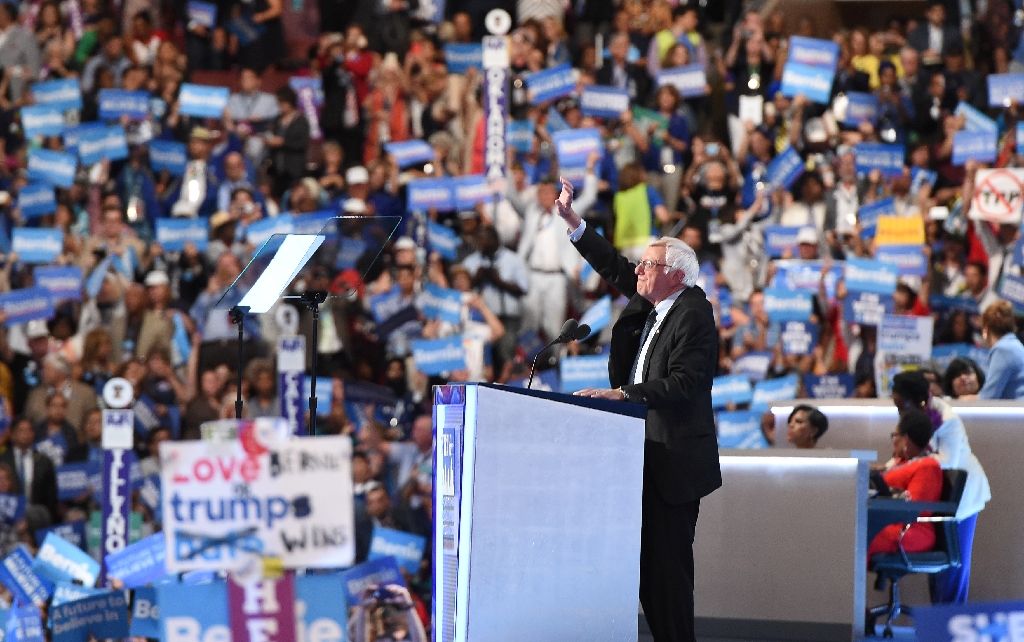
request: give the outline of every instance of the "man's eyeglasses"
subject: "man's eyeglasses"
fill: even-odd
[[[652,270],[656,266],[672,267],[666,263],[656,262],[648,259],[646,260],[642,260],[638,263],[638,267],[642,267],[644,271],[648,271]]]

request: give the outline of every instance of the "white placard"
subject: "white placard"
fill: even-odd
[[[102,413],[102,428],[101,445],[104,450],[121,449],[129,450],[133,448],[134,430],[134,411],[130,409],[104,409]]]
[[[750,122],[755,126],[760,126],[763,122],[763,97],[759,95],[750,96],[742,95],[739,98],[739,105],[738,116],[742,122]]]

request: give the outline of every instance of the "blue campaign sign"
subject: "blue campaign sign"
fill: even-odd
[[[333,379],[330,377],[319,376],[315,378],[316,394],[318,401],[318,416],[325,415],[329,413],[333,398]],[[310,395],[310,391],[311,381],[309,377],[303,377],[303,398],[308,399]]]
[[[7,613],[7,617],[3,632],[2,638],[11,642],[44,642],[45,638],[41,613],[40,609],[33,605],[15,605]]]
[[[413,576],[418,573],[426,545],[426,538],[421,536],[397,530],[375,526],[373,530],[368,559],[373,560],[390,556],[396,560],[401,568]]]
[[[465,175],[450,179],[455,203],[455,208],[459,210],[466,210],[473,209],[478,204],[494,200],[495,192],[488,183],[486,177],[482,175]]]
[[[187,164],[186,147],[184,143],[155,139],[149,142],[149,153],[150,165],[154,172],[165,171],[175,176],[183,175]]]
[[[753,381],[759,381],[765,378],[772,358],[771,352],[766,351],[762,352],[749,352],[742,355],[733,362],[731,370],[733,374],[744,375]]]
[[[40,266],[34,269],[33,276],[35,285],[49,291],[53,301],[80,301],[82,297],[83,274],[81,268],[77,266]]]
[[[844,319],[849,322],[865,325],[878,326],[881,322],[883,316],[892,312],[894,304],[892,296],[871,292],[849,292],[844,302]]]
[[[123,116],[133,120],[143,120],[149,116],[150,102],[150,94],[145,91],[133,91],[117,89],[101,89],[99,93],[99,118],[105,120],[117,120]]]
[[[373,315],[375,321],[379,324],[385,321],[409,305],[404,301],[398,287],[394,286],[390,290],[369,297],[369,307]]]
[[[790,189],[803,173],[805,169],[804,162],[799,153],[792,146],[787,146],[785,150],[775,157],[769,164],[765,172],[764,181],[776,188]]]
[[[231,640],[229,625],[227,597],[227,586],[225,580],[215,580],[210,582],[198,583],[186,583],[170,582],[157,585],[156,590],[161,630],[163,640]]]
[[[324,100],[322,81],[320,77],[292,76],[288,82],[290,86],[298,95],[307,89],[312,92],[314,106],[321,107]]]
[[[580,100],[580,109],[584,115],[601,118],[614,119],[619,117],[630,108],[630,98],[627,90],[604,86],[586,86],[583,91]]]
[[[59,106],[43,104],[23,107],[21,111],[21,117],[22,125],[26,138],[33,138],[37,136],[59,136],[65,128],[64,113]]]
[[[165,534],[161,531],[129,545],[119,551],[107,555],[105,559],[105,573],[108,578],[115,578],[121,581],[125,588],[134,588],[157,582],[167,575],[165,560],[166,549]]]
[[[806,321],[786,321],[781,324],[780,338],[784,355],[805,355],[810,354],[818,343],[819,329],[817,325]]]
[[[79,158],[83,165],[92,165],[105,159],[113,161],[127,158],[128,154],[127,141],[123,127],[119,124],[100,128],[90,128],[80,131],[77,148]]]
[[[659,86],[670,85],[675,86],[680,95],[687,98],[706,95],[707,83],[705,68],[701,63],[671,68],[663,69],[657,74],[657,82]]]
[[[160,613],[157,600],[157,589],[153,587],[141,587],[135,589],[132,602],[131,620],[129,632],[129,636],[157,639],[161,638]]]
[[[90,637],[99,639],[122,638],[129,636],[129,621],[128,604],[124,593],[120,591],[111,591],[51,608],[49,612],[52,624],[52,642],[86,642]]]
[[[750,408],[754,410],[767,410],[772,402],[787,401],[796,398],[799,384],[799,375],[793,374],[781,378],[764,380],[755,384]]]
[[[560,98],[570,94],[575,90],[576,82],[572,67],[568,64],[564,64],[542,70],[525,75],[524,79],[528,88],[528,94],[531,104],[535,105]]]
[[[515,151],[520,152],[527,153],[532,150],[534,139],[534,125],[532,121],[528,120],[510,120],[507,126],[507,139],[509,144]]]
[[[876,248],[876,259],[880,262],[889,266],[897,271],[900,276],[923,276],[927,274],[928,268],[928,260],[919,245],[886,245]]]
[[[49,533],[54,532],[63,539],[83,550],[86,550],[87,543],[86,538],[86,527],[85,520],[81,519],[56,525],[48,528],[38,529],[35,534],[37,541],[43,541]]]
[[[344,587],[344,598],[347,604],[354,605],[360,603],[367,592],[381,585],[394,584],[405,586],[405,582],[398,565],[394,557],[382,557],[358,565],[344,571],[340,574]]]
[[[559,364],[559,373],[561,392],[570,393],[586,388],[609,388],[608,355],[588,355],[586,356],[566,357],[562,358]]]
[[[802,94],[813,102],[821,104],[828,104],[830,99],[831,91],[835,72],[834,68],[813,66],[791,61],[787,61],[783,69],[781,91],[784,96],[793,97]]]
[[[936,182],[938,177],[937,172],[919,167],[913,167],[911,170],[911,181],[910,194],[917,195],[926,184],[929,188],[934,188]]]
[[[998,289],[1000,296],[1010,302],[1015,309],[1019,312],[1024,312],[1024,278],[1019,277],[1009,274],[1003,274]]]
[[[968,103],[964,102],[960,102],[955,109],[955,115],[964,117],[965,123],[964,128],[966,131],[996,133],[998,132],[998,124],[990,117]]]
[[[50,603],[51,608],[59,605],[97,595],[109,593],[111,589],[89,587],[65,581],[59,581],[54,584],[53,594]]]
[[[209,227],[207,218],[159,218],[156,222],[156,241],[164,251],[183,251],[187,243],[193,243],[198,251],[202,251],[207,247],[209,239]]]
[[[917,640],[921,642],[1020,642],[1024,637],[1024,600],[1011,602],[976,602],[963,604],[920,607],[914,611],[914,618]]]
[[[444,321],[453,324],[461,324],[462,316],[462,293],[457,290],[445,288],[434,284],[427,284],[419,298],[423,313],[426,318]]]
[[[8,525],[12,525],[24,515],[26,497],[20,494],[0,493],[0,522]]]
[[[879,143],[858,143],[854,148],[856,169],[858,173],[868,173],[876,169],[880,171],[883,176],[898,176],[902,174],[904,165],[904,147],[900,145]]]
[[[712,404],[714,408],[723,408],[729,405],[742,405],[750,402],[752,398],[752,389],[750,380],[746,375],[734,374],[720,376],[713,378],[712,397]]]
[[[31,287],[11,291],[0,294],[0,308],[6,315],[4,323],[7,327],[37,319],[48,320],[54,316],[54,310],[53,299],[48,291],[40,287]]]
[[[455,74],[464,74],[471,68],[482,69],[483,51],[482,43],[451,43],[444,46],[444,56],[448,72]]]
[[[412,211],[424,211],[428,210],[449,211],[454,209],[454,196],[450,178],[421,178],[410,181],[407,186],[407,210]]]
[[[287,234],[292,233],[294,226],[294,217],[290,215],[282,214],[275,217],[268,217],[260,219],[249,224],[245,230],[245,234],[247,241],[256,247],[260,247],[270,239],[274,234]]]
[[[56,201],[53,188],[50,184],[39,182],[26,184],[18,193],[17,203],[23,219],[30,220],[55,212],[56,208]]]
[[[859,92],[850,92],[846,94],[847,104],[845,113],[841,122],[846,125],[855,127],[865,122],[874,123],[878,120],[879,104],[878,99],[874,94]]]
[[[180,86],[178,103],[179,113],[200,118],[219,118],[223,115],[229,96],[229,90],[225,87],[206,86],[189,83],[184,83]]]
[[[347,627],[347,604],[345,598],[345,583],[340,572],[329,574],[305,575],[295,577],[294,583],[297,623],[300,632],[297,636],[298,642],[328,642],[344,640]]]
[[[928,301],[929,307],[935,312],[946,312],[956,310],[962,310],[972,314],[979,314],[978,303],[973,297],[967,296],[959,296],[951,297],[943,295],[930,295]]]
[[[969,160],[974,160],[983,163],[990,163],[996,161],[998,136],[995,132],[982,132],[960,131],[954,134],[953,143],[952,165],[962,166]]]
[[[549,369],[535,374],[531,389],[552,392],[557,392],[561,390],[557,371],[553,369]],[[528,377],[523,379],[510,381],[508,385],[519,388],[526,388],[529,383]]]
[[[950,343],[946,344],[933,345],[931,353],[931,362],[936,371],[940,373],[944,372],[952,361],[957,358],[970,358],[976,349],[973,345],[966,343]]]
[[[770,258],[782,258],[787,252],[794,253],[798,247],[797,237],[801,227],[799,226],[789,226],[773,225],[764,227],[765,250]]]
[[[858,208],[857,217],[858,224],[863,228],[868,228],[877,225],[878,218],[881,216],[895,215],[895,201],[891,196],[883,199],[869,203]]]
[[[549,134],[554,134],[560,131],[571,129],[568,124],[557,109],[553,106],[548,109],[545,127]]]
[[[426,375],[439,375],[443,373],[458,370],[466,369],[466,354],[463,344],[463,339],[461,335],[454,335],[443,339],[429,340],[413,340],[411,345],[415,366]]]
[[[900,273],[890,265],[878,260],[851,258],[845,262],[844,279],[848,291],[855,292],[872,292],[884,295],[891,295],[895,290]]]
[[[38,551],[32,566],[37,575],[52,581],[77,581],[88,587],[94,586],[99,575],[100,565],[81,549],[65,540],[55,533],[49,532]]]
[[[830,40],[810,38],[799,36],[792,36],[789,42],[789,48],[788,61],[810,66],[825,68],[834,70],[838,64],[839,49],[838,45]]]
[[[62,501],[71,501],[92,491],[96,475],[100,472],[100,464],[96,462],[75,462],[58,467],[56,472],[58,493],[58,499]]]
[[[405,168],[433,161],[435,156],[433,148],[427,142],[420,140],[411,140],[407,141],[386,143],[385,148],[386,153],[392,156],[400,168]]]
[[[60,229],[44,228],[15,228],[12,232],[12,251],[17,253],[20,261],[31,264],[44,264],[53,262],[62,253],[64,240],[63,233]]]
[[[20,545],[0,562],[0,581],[14,596],[19,603],[27,605],[32,604],[41,607],[50,597],[52,588],[48,582],[36,574],[32,567],[32,558],[25,545]]]
[[[769,318],[772,322],[795,321],[809,321],[813,308],[812,296],[808,293],[781,288],[769,288],[764,291],[764,305]]]
[[[987,74],[989,107],[1008,107],[1015,102],[1019,103],[1024,101],[1024,73],[1003,73],[999,74]]]
[[[49,457],[55,466],[62,465],[68,449],[67,441],[62,434],[58,433],[50,436],[36,444],[36,450]]]
[[[75,156],[69,153],[43,149],[30,149],[28,159],[28,173],[30,179],[42,181],[56,187],[69,188],[73,185],[77,162]]]
[[[457,257],[457,253],[461,243],[461,239],[455,231],[439,223],[432,221],[427,221],[427,238],[430,249],[438,252],[444,258],[448,260],[453,260]]]
[[[760,413],[749,411],[721,411],[716,414],[716,424],[719,448],[765,448],[767,444],[761,431],[760,424]]]
[[[591,328],[591,332],[585,339],[600,332],[611,323],[612,312],[611,299],[611,295],[606,295],[593,303],[584,314],[580,317],[579,321],[580,325],[586,324]]]
[[[844,399],[852,397],[854,386],[853,374],[847,373],[828,375],[814,375],[808,374],[803,376],[804,387],[808,397],[816,399]]]
[[[151,510],[159,521],[161,502],[161,482],[159,474],[152,474],[142,478],[138,490],[139,498],[145,506]]]
[[[36,104],[44,104],[58,107],[62,110],[82,109],[82,95],[78,78],[68,78],[34,83],[31,88],[32,94]]]
[[[211,29],[216,25],[217,11],[217,5],[212,3],[195,0],[190,0],[187,4],[187,13],[189,22]]]
[[[557,132],[553,134],[552,139],[555,145],[556,153],[560,167],[583,166],[591,153],[601,151],[603,147],[600,131],[594,127],[585,129],[570,129]]]
[[[1015,151],[1018,155],[1024,153],[1024,122],[1018,122],[1015,131]]]

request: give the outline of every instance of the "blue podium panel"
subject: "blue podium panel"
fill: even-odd
[[[435,487],[436,573],[438,640],[445,642],[604,640],[636,640],[637,626],[644,422],[637,407],[626,404],[599,404],[565,395],[543,394],[486,385],[447,387],[448,395],[435,395],[438,474]],[[453,608],[451,572],[456,574]],[[447,510],[458,499],[458,510]]]

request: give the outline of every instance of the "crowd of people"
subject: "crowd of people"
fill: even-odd
[[[349,264],[315,262],[290,288],[331,291],[319,314],[318,376],[331,379],[321,403],[320,433],[353,435],[360,557],[375,523],[430,537],[431,493],[430,385],[442,382],[483,380],[522,385],[535,355],[569,317],[579,318],[607,299],[613,315],[625,303],[577,256],[554,206],[561,174],[578,185],[576,211],[627,255],[661,234],[685,240],[702,262],[698,282],[714,305],[720,334],[719,375],[743,372],[761,381],[800,375],[796,396],[809,396],[804,376],[841,376],[851,397],[888,397],[878,323],[852,319],[842,267],[851,261],[882,259],[864,207],[920,222],[922,270],[901,271],[885,312],[933,320],[930,343],[948,348],[916,357],[941,397],[1024,399],[1024,353],[1015,322],[1024,300],[1009,302],[1003,285],[1021,277],[1020,225],[969,216],[979,170],[1017,163],[1018,102],[990,108],[985,77],[1024,67],[1024,40],[1014,2],[989,0],[982,12],[960,13],[961,3],[930,1],[922,14],[832,30],[809,14],[787,15],[777,2],[680,3],[661,0],[510,1],[508,121],[527,123],[529,136],[510,150],[506,182],[494,197],[467,207],[408,211],[408,187],[423,179],[475,176],[484,172],[486,131],[480,69],[449,70],[456,46],[480,43],[490,2],[449,0],[441,17],[426,12],[432,3],[321,2],[321,30],[314,36],[287,32],[282,0],[210,3],[201,9],[143,0],[0,3],[0,240],[4,245],[0,293],[28,290],[46,265],[77,268],[82,290],[54,296],[52,313],[23,323],[4,298],[0,353],[4,456],[0,457],[0,493],[22,493],[32,506],[14,528],[2,528],[4,552],[52,524],[87,519],[97,506],[90,495],[60,500],[54,472],[68,463],[97,461],[101,434],[99,393],[111,377],[125,377],[135,388],[140,476],[156,471],[161,440],[197,438],[203,421],[234,416],[236,330],[219,300],[249,263],[274,221],[323,220],[324,215],[401,219],[378,257],[374,248]],[[296,330],[269,314],[246,318],[242,384],[245,417],[281,415],[274,356],[278,338]],[[838,54],[828,100],[815,102],[782,81],[792,41],[798,36],[834,43]],[[66,183],[31,165],[40,152],[84,154],[75,133],[96,122],[123,132],[125,149],[77,165]],[[813,342],[802,350],[788,349],[767,298],[779,288],[808,292]],[[212,71],[231,71],[230,97],[215,117],[182,105],[183,88]],[[954,159],[954,138],[980,115],[999,131],[995,162]],[[71,79],[78,92],[55,130],[29,126],[45,82]],[[590,337],[539,363],[542,380],[557,388],[558,362],[607,351],[608,319]],[[461,367],[435,372],[416,359],[418,342],[448,338],[462,342]],[[558,164],[558,132],[596,129],[602,145],[574,167]],[[902,146],[905,161],[893,172],[858,170],[857,148],[866,142]],[[593,84],[625,91],[632,107],[613,117],[592,115],[579,98]],[[531,74],[568,64],[574,84],[564,96],[538,101],[530,87]],[[48,260],[18,256],[18,239],[24,229],[60,230],[60,247]],[[205,220],[209,234],[171,249],[159,241],[167,220]],[[145,94],[142,112],[111,115],[103,102],[113,89]],[[790,442],[816,442],[828,425],[803,407]],[[683,92],[661,72],[683,67],[702,71],[705,86]],[[786,183],[770,180],[774,158],[796,152],[800,178]],[[392,145],[417,140],[428,143],[433,157],[405,164]],[[873,97],[875,115],[857,122],[846,117],[854,95]],[[426,303],[440,293],[457,293],[459,312],[453,319]],[[768,233],[779,227],[796,231],[788,246],[774,248]],[[41,185],[53,198],[50,207],[26,206]],[[177,166],[156,158],[171,145],[185,154]],[[299,333],[308,334],[313,315],[296,307]],[[750,355],[765,356],[756,373],[737,367]],[[145,528],[155,528],[154,509],[138,502]],[[413,582],[425,598],[429,573]]]

